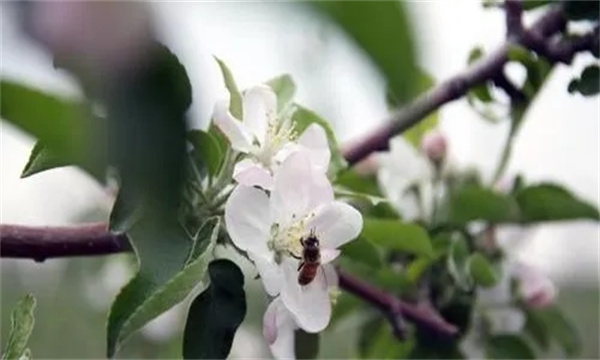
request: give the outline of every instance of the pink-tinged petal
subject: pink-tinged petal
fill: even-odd
[[[269,171],[259,164],[249,159],[244,159],[236,164],[234,168],[233,177],[238,183],[247,186],[258,186],[266,190],[272,190],[273,178]]]
[[[268,256],[270,252],[267,246],[267,241],[270,235],[270,229],[271,225],[269,207],[269,199],[265,192],[255,188],[239,185],[234,189],[227,202],[225,208],[225,222],[227,230],[234,244],[240,249],[254,253],[261,256]]]
[[[295,359],[294,344],[294,333],[297,328],[296,323],[292,315],[286,308],[279,297],[271,302],[268,307],[263,318],[263,334],[268,344],[273,355],[277,359]]]
[[[553,303],[557,295],[557,291],[554,285],[550,279],[538,269],[532,266],[522,263],[518,263],[515,267],[515,273],[520,282],[520,294],[528,305],[533,308],[539,308],[547,306]]]
[[[275,262],[272,253],[267,256],[259,256],[250,252],[248,254],[250,258],[254,263],[259,273],[264,286],[267,293],[272,296],[278,295],[281,289],[283,282],[283,273],[279,265]]]
[[[277,99],[275,93],[268,86],[260,85],[251,88],[246,91],[243,96],[243,110],[244,124],[246,127],[259,142],[260,144],[264,144],[265,139],[270,118],[273,119],[276,117],[277,105]]]
[[[323,248],[320,250],[321,258],[321,262],[322,264],[326,264],[334,260],[340,255],[341,251],[336,249]]]
[[[331,306],[326,279],[322,267],[318,268],[316,276],[309,284],[302,286],[298,283],[298,261],[290,258],[285,258],[282,264],[285,278],[283,287],[281,293],[281,298],[286,307],[293,315],[299,326],[306,331],[314,333],[322,331],[329,323],[331,316]]]
[[[320,125],[313,123],[306,129],[298,139],[297,143],[305,149],[309,154],[312,163],[314,167],[321,171],[326,172],[329,166],[331,154],[327,137],[324,129]]]
[[[324,173],[315,170],[311,165],[310,159],[304,151],[292,153],[276,170],[274,176],[274,182],[273,191],[271,195],[271,206],[274,218],[279,224],[287,224],[294,218],[298,219],[306,215],[320,204],[331,202],[333,199],[333,190],[329,181]]]
[[[230,142],[233,149],[246,153],[249,152],[252,147],[252,142],[251,135],[243,124],[230,113],[228,109],[229,105],[227,100],[223,101],[219,101],[215,106],[213,117],[215,125],[220,129]]]
[[[337,288],[339,285],[339,277],[336,270],[335,270],[334,266],[330,265],[331,264],[327,264],[322,266],[325,278],[326,283],[328,288]]]
[[[316,211],[315,215],[307,224],[307,228],[314,230],[320,241],[321,248],[335,249],[355,238],[359,235],[362,229],[363,223],[362,215],[356,209],[349,205],[338,201],[334,201],[319,207]]]

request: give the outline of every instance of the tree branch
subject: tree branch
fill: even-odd
[[[420,326],[426,327],[439,333],[451,336],[457,334],[458,330],[457,327],[445,321],[436,311],[429,307],[410,304],[403,301],[392,295],[375,288],[370,284],[338,270],[339,280],[339,287],[366,301],[377,308],[385,314],[390,321],[395,334],[402,338],[404,332],[402,321],[403,317],[412,322]]]
[[[79,256],[93,256],[113,254],[122,252],[131,251],[131,246],[125,234],[113,234],[107,231],[107,224],[99,223],[75,227],[33,227],[14,225],[0,225],[0,257],[21,258],[28,258],[40,262],[48,258]]]
[[[509,49],[515,44],[525,45],[530,44],[532,38],[541,38],[545,41],[551,36],[565,28],[565,19],[562,6],[558,4],[550,9],[529,29],[523,29],[518,33],[512,34],[503,45],[486,57],[475,63],[467,70],[443,82],[438,86],[419,97],[412,103],[405,108],[395,111],[385,123],[372,131],[359,141],[344,149],[344,156],[350,165],[357,163],[373,152],[387,149],[389,139],[395,135],[404,132],[443,105],[464,96],[470,88],[498,77],[503,71],[504,66],[507,62]],[[513,17],[520,16],[518,10],[512,9],[511,20],[507,20],[507,25],[514,27],[516,22]],[[568,48],[564,47],[563,51],[572,57],[581,47],[572,46]],[[514,1],[509,1],[507,5],[511,9],[514,5]]]

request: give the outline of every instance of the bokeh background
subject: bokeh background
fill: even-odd
[[[207,126],[214,102],[226,93],[213,54],[224,60],[232,70],[239,85],[243,88],[284,73],[292,74],[298,88],[297,100],[331,121],[341,142],[352,140],[384,119],[387,113],[383,81],[364,56],[336,29],[319,18],[286,3],[263,2],[156,2],[151,5],[159,36],[178,56],[187,69],[193,86],[194,96],[190,117],[197,128]],[[100,358],[104,356],[106,315],[109,305],[119,289],[133,273],[132,259],[127,254],[102,258],[34,261],[1,259],[1,339],[4,343],[10,323],[10,309],[25,292],[33,292],[38,300],[36,326],[30,343],[34,358]],[[567,94],[566,86],[571,77],[579,73],[588,59],[580,55],[572,67],[559,66],[529,113],[516,142],[508,173],[524,175],[529,181],[546,180],[563,183],[580,197],[600,206],[600,114],[598,97],[584,98]],[[6,224],[59,225],[106,220],[113,200],[110,194],[84,173],[73,168],[57,169],[22,180],[19,176],[35,140],[2,121],[0,139],[1,222]],[[515,256],[539,267],[555,281],[559,290],[558,302],[575,322],[584,339],[583,358],[599,358],[599,262],[600,226],[594,222],[542,225],[527,232],[527,237],[515,242]],[[500,10],[484,10],[479,0],[416,1],[408,3],[418,47],[419,64],[438,82],[464,70],[469,51],[478,44],[489,51],[504,40],[504,16]],[[80,92],[71,76],[53,68],[50,56],[19,32],[15,10],[9,2],[0,4],[0,69],[2,76],[24,82],[59,94],[77,96]],[[490,177],[507,132],[508,124],[491,124],[481,119],[461,100],[446,106],[440,111],[441,127],[449,139],[452,160],[460,167],[474,166]],[[179,357],[181,334],[187,303],[183,303],[149,324],[122,349],[119,356],[135,358]],[[249,295],[249,309],[246,321],[236,335],[230,358],[261,358],[270,357],[261,335],[261,317],[266,304],[260,285],[248,271],[246,290]],[[323,336],[320,357],[352,357],[348,344],[355,337],[352,320],[328,330]],[[519,79],[518,68],[508,74]]]

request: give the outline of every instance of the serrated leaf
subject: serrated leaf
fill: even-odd
[[[382,264],[380,255],[377,250],[372,243],[361,237],[344,245],[341,250],[343,256],[357,262],[364,264],[373,268],[378,269]]]
[[[215,136],[207,132],[200,130],[190,130],[187,134],[188,141],[192,144],[193,148],[191,155],[198,165],[200,165],[206,168],[211,176],[216,176],[221,168],[224,158],[224,151]]]
[[[21,178],[25,178],[32,175],[48,170],[65,166],[74,165],[72,162],[68,161],[64,158],[59,156],[46,147],[41,141],[37,141],[34,146],[30,154],[30,157],[21,174]]]
[[[309,333],[300,329],[295,331],[294,344],[295,350],[295,354],[297,359],[316,359],[319,352],[320,340],[320,333]]]
[[[450,196],[449,202],[444,210],[444,218],[449,222],[455,224],[464,224],[476,220],[484,220],[494,223],[511,221],[516,218],[518,211],[515,201],[510,197],[476,185],[465,185]]]
[[[314,123],[318,124],[325,130],[328,140],[331,153],[331,159],[328,173],[334,177],[339,172],[348,166],[340,151],[335,135],[328,122],[312,111],[308,109],[296,104],[296,109],[292,117],[292,121],[294,125],[294,128],[298,135],[301,135],[304,130]]]
[[[240,92],[236,84],[233,76],[230,70],[224,62],[220,58],[215,57],[221,71],[224,81],[226,87],[230,94],[230,103],[229,108],[232,115],[241,121],[243,118],[243,106],[242,97]]]
[[[396,98],[401,102],[405,102],[415,96],[417,91],[417,70],[415,58],[414,43],[408,14],[404,3],[396,1],[315,1],[308,3],[328,16],[336,23],[362,48],[385,77],[391,90]]]
[[[516,335],[497,335],[487,339],[485,346],[486,356],[491,359],[535,359],[535,353],[525,341],[520,337]]]
[[[223,359],[227,357],[230,351],[235,332],[245,317],[246,311],[246,302],[244,288],[244,278],[242,273],[235,263],[225,259],[219,259],[210,263],[208,270],[210,278],[210,286],[198,296],[191,304],[184,331],[183,348],[183,359]]]
[[[36,305],[36,300],[32,294],[28,294],[18,302],[11,315],[11,328],[2,358],[7,360],[18,359],[25,355],[26,357],[29,351],[27,348],[27,342],[33,330],[34,324],[34,312]]]
[[[556,221],[580,219],[600,220],[598,210],[595,206],[580,199],[561,186],[549,183],[544,183],[525,187],[516,192],[516,200],[520,208],[521,218],[521,222],[550,221]]]
[[[102,182],[105,180],[105,170],[108,163],[105,143],[101,141],[106,134],[105,124],[93,116],[89,107],[79,102],[58,97],[27,86],[3,79],[0,83],[0,117],[29,133],[40,140],[40,146],[35,149],[24,171],[23,177],[54,167],[58,165],[62,166],[70,164],[77,165]]]
[[[183,228],[179,226],[167,227],[159,227],[154,224],[149,224],[143,219],[136,223],[128,234],[134,244],[141,263],[140,269],[134,278],[121,290],[111,308],[108,324],[107,355],[112,357],[127,337],[157,316],[183,300],[193,288],[200,284],[203,279],[209,261],[212,257],[212,251],[218,235],[220,222],[218,218],[213,218],[206,221],[191,241]]]
[[[274,91],[277,97],[277,103],[278,113],[285,109],[288,104],[290,103],[294,96],[296,91],[296,86],[291,76],[287,74],[283,74],[266,82],[268,86]]]
[[[430,239],[425,229],[418,225],[409,223],[405,223],[395,220],[366,218],[364,222],[363,230],[361,236],[367,239],[374,244],[385,248],[414,254],[429,257],[433,256],[433,251]]]
[[[491,287],[497,284],[499,277],[491,263],[480,253],[477,252],[472,254],[467,261],[469,273],[475,282],[483,287]]]

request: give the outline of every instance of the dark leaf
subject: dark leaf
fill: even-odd
[[[184,332],[183,349],[183,358],[188,359],[224,359],[228,356],[236,330],[243,320],[246,313],[246,302],[244,288],[244,278],[242,273],[235,263],[225,259],[219,259],[210,263],[208,269],[211,283],[208,288],[199,295],[191,304]]]
[[[62,157],[55,154],[40,141],[37,141],[32,150],[28,161],[21,174],[21,179],[50,169],[72,165],[74,164]]]
[[[538,309],[530,309],[528,312],[528,322],[529,319],[540,327],[544,328],[546,335],[550,337],[560,344],[566,356],[575,357],[579,355],[582,348],[582,344],[579,332],[575,325],[568,320],[559,308],[555,306]]]
[[[216,176],[220,169],[224,159],[224,149],[222,149],[217,138],[209,132],[205,132],[200,130],[190,130],[187,134],[188,141],[192,144],[193,148],[191,155],[198,165],[200,167],[205,167],[211,176]]]
[[[587,96],[593,96],[599,93],[600,89],[600,67],[597,65],[590,65],[583,70],[580,77],[572,80],[568,86],[568,91],[571,93],[578,92],[582,95]]]
[[[342,247],[342,255],[354,261],[359,262],[376,269],[382,265],[380,255],[377,250],[372,243],[361,237],[347,244]]]
[[[546,221],[555,221],[581,219],[599,220],[599,214],[597,209],[592,205],[578,198],[559,185],[547,183],[537,184],[539,185],[528,186],[516,192],[516,199],[520,208],[521,216],[521,221],[525,222]]]
[[[485,188],[474,185],[467,185],[457,190],[450,198],[446,208],[444,214],[448,222],[459,225],[467,223],[474,220],[484,220],[495,223],[514,220],[518,212],[518,209],[513,199],[509,197]]]
[[[317,333],[308,333],[300,329],[295,331],[295,336],[294,340],[296,359],[316,359],[319,352],[320,339],[320,335]]]
[[[565,2],[565,12],[570,20],[598,20],[600,11],[600,2],[595,0],[587,0],[585,1],[571,1]]]

